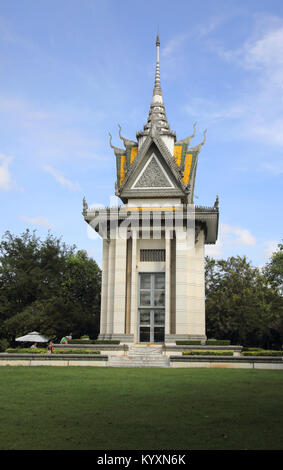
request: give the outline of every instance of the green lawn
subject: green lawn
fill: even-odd
[[[143,450],[158,449],[184,450],[203,449],[283,449],[283,371],[212,369],[133,369],[78,367],[7,367],[0,367],[0,449],[80,450],[99,449],[118,450],[139,449]]]

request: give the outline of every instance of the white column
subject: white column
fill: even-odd
[[[106,335],[112,335],[113,331],[113,324],[114,302],[114,293],[115,271],[115,248],[116,240],[112,238],[109,243],[108,269],[108,289],[107,294],[108,298],[107,305],[107,320]]]
[[[196,281],[196,267],[195,244],[195,230],[190,232],[191,239],[191,243],[188,244],[187,257],[187,295],[186,302],[188,325],[187,334],[199,334],[195,330],[196,314],[196,299],[198,295]]]
[[[197,242],[195,246],[193,269],[190,274],[189,280],[190,292],[190,297],[191,309],[189,313],[189,329],[190,334],[197,335],[205,335],[205,280],[204,257],[204,232],[200,231]]]
[[[170,310],[171,294],[170,290],[171,286],[170,272],[171,272],[170,268],[171,264],[171,246],[170,231],[166,231],[165,234],[166,239],[165,241],[166,253],[165,276],[165,334],[169,334],[170,332]]]
[[[187,302],[187,268],[188,270],[187,261],[187,241],[186,234],[181,226],[176,231],[176,334],[188,334]]]
[[[109,244],[109,240],[105,239],[103,239],[103,248],[102,271],[102,275],[101,298],[101,305],[100,328],[100,335],[105,335],[106,331],[107,319],[107,309],[108,287],[108,264]]]
[[[138,284],[137,271],[137,235],[135,231],[132,232],[132,269],[131,284],[132,282],[131,291],[131,332],[134,336],[134,342],[138,341],[137,340],[137,293]]]
[[[114,315],[113,334],[125,334],[125,316],[126,294],[126,260],[127,256],[126,249],[127,251],[126,228],[125,232],[120,230],[119,236],[116,240],[115,257],[115,274],[114,297]]]

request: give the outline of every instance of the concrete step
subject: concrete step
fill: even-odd
[[[158,356],[131,356],[110,356],[108,362],[108,367],[170,367],[170,361],[168,357]]]
[[[163,352],[162,346],[160,345],[156,346],[132,346],[132,344],[129,348],[128,352],[128,356],[149,356],[151,357],[156,355],[157,356],[162,356]]]

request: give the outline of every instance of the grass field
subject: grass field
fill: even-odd
[[[0,368],[0,449],[65,450],[109,449],[114,450],[166,450],[190,450],[283,449],[283,371],[211,369],[121,369],[82,367],[8,367]]]

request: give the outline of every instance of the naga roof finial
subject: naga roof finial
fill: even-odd
[[[203,133],[203,135],[204,137],[202,142],[198,145],[190,149],[190,150],[194,150],[195,152],[195,150],[200,151],[202,146],[205,144],[206,140],[206,135],[207,129],[205,129]]]
[[[119,130],[119,136],[122,141],[123,141],[124,145],[126,148],[129,147],[136,146],[138,145],[137,142],[133,141],[123,137],[121,134],[121,128],[120,124],[118,124]]]
[[[179,145],[179,143],[183,143],[188,144],[189,147],[190,143],[190,142],[193,137],[195,137],[196,131],[196,126],[197,122],[196,121],[193,125],[194,130],[192,135],[188,137],[177,142]]]
[[[108,133],[110,137],[110,140],[109,141],[110,147],[114,149],[114,153],[117,154],[122,154],[126,151],[123,149],[121,149],[116,147],[112,145],[112,136],[109,131]]]

